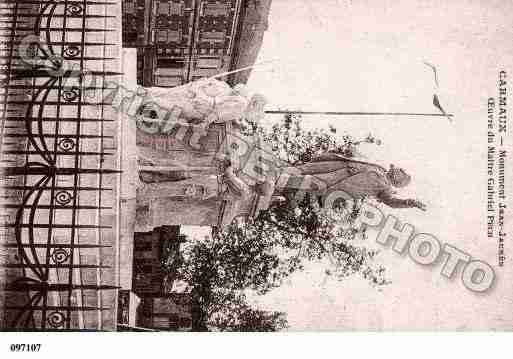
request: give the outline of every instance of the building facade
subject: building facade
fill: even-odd
[[[135,232],[134,237],[133,270],[133,278],[132,289],[138,296],[153,295],[160,295],[166,291],[165,284],[170,281],[169,276],[170,272],[165,267],[171,268],[175,265],[171,261],[178,261],[180,254],[179,250],[180,246],[185,240],[185,236],[180,234],[180,226],[161,226],[150,232]],[[168,263],[164,263],[164,258],[167,258]]]
[[[270,1],[222,0],[123,0],[123,47],[138,47],[138,83],[147,86],[175,87],[200,78],[212,76],[239,68],[236,60],[240,52],[249,51],[253,53],[250,62],[254,63],[262,40],[259,34],[265,32]],[[249,30],[256,36],[248,37],[241,43],[243,33]],[[250,24],[245,18],[252,19]],[[266,24],[262,28],[259,24]],[[257,44],[255,53],[255,39]]]
[[[147,296],[143,297],[137,311],[137,326],[157,330],[181,331],[190,330],[192,326],[191,304],[190,295],[185,293],[169,293],[171,294],[156,296]]]
[[[173,269],[178,267],[180,259],[180,245],[186,240],[186,236],[180,234],[180,226],[175,225],[171,226],[160,226],[148,232],[135,232],[134,237],[133,266],[133,272],[132,289],[119,290],[117,324],[119,330],[187,330],[191,328],[190,297],[188,293],[177,293],[172,287],[174,280]]]

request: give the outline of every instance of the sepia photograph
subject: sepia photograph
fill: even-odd
[[[0,331],[5,332],[72,332],[78,340],[84,332],[130,332],[130,341],[179,332],[201,344],[198,332],[276,332],[273,336],[304,332],[352,332],[512,332],[513,324],[512,162],[510,118],[513,69],[513,1],[431,0],[0,0]],[[41,339],[21,340],[3,344],[4,353],[45,351]]]

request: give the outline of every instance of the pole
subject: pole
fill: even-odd
[[[419,113],[397,112],[362,112],[354,111],[350,112],[328,111],[295,111],[273,110],[268,110],[264,113],[273,114],[286,114],[290,113],[294,114],[317,115],[328,115],[351,116],[351,115],[358,116],[363,116],[367,115],[372,116],[415,116],[438,117],[453,117],[453,114],[429,113]]]
[[[268,60],[254,63],[255,64],[246,67],[240,68],[235,70],[222,73],[209,77],[209,79],[214,79],[222,77],[243,71],[250,70],[258,66],[274,62],[279,60],[277,59],[270,59],[272,60]]]

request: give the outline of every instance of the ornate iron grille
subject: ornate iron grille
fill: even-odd
[[[121,25],[119,18],[121,7],[119,2],[75,0],[3,0],[0,6],[1,75],[0,84],[1,136],[0,140],[2,224],[0,235],[2,292],[0,302],[3,306],[0,328],[11,330],[21,329],[48,330],[106,330],[115,328],[117,246],[119,161],[117,116],[106,95],[119,72]]]

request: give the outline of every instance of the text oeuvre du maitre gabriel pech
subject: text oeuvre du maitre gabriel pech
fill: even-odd
[[[507,78],[507,72],[503,70],[498,72],[497,87],[497,92],[496,96],[488,98],[487,109],[487,238],[497,240],[498,256],[498,266],[504,266],[505,256],[505,240],[507,235],[505,225],[505,218],[507,218],[507,194],[506,190],[507,176],[507,148],[508,140],[507,136],[508,130],[508,116],[507,105],[508,101]]]

